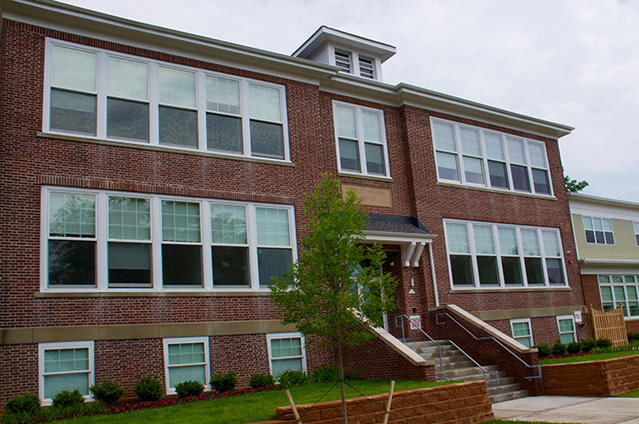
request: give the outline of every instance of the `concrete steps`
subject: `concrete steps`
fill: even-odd
[[[505,371],[500,371],[497,365],[482,366],[486,371],[486,376],[481,369],[453,345],[448,342],[437,343],[429,341],[427,342],[411,342],[405,344],[425,359],[435,362],[436,378],[440,380],[486,381],[489,396],[491,403],[496,403],[528,396],[528,392],[521,389],[520,385],[514,382],[513,377],[508,377]],[[440,362],[440,350],[441,352],[441,365]]]

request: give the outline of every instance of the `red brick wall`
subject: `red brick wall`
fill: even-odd
[[[0,407],[10,398],[21,395],[25,393],[31,393],[38,394],[38,366],[38,345],[16,345],[14,346],[0,346]]]
[[[494,416],[484,382],[471,382],[399,392],[393,394],[388,422],[407,424],[431,423],[470,424],[481,423],[492,420]],[[383,394],[364,398],[347,399],[347,417],[357,423],[383,423],[388,394]],[[303,423],[342,424],[342,408],[341,401],[332,401],[311,405],[303,405],[297,406],[299,414],[303,417]],[[273,424],[277,423],[296,422],[291,406],[277,408],[276,411],[279,421],[272,421]]]

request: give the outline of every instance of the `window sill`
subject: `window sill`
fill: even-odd
[[[568,287],[549,287],[546,286],[542,287],[524,287],[502,288],[490,288],[456,289],[452,289],[448,292],[451,294],[480,293],[504,293],[527,292],[539,292],[572,291],[572,288]]]
[[[360,179],[376,181],[388,182],[392,182],[393,181],[391,177],[378,176],[374,176],[354,173],[349,173],[341,171],[339,173],[338,171],[338,176],[343,177],[350,177]]]
[[[43,138],[95,144],[109,146],[113,146],[152,151],[176,153],[189,155],[241,161],[274,165],[287,166],[296,166],[292,161],[275,159],[261,158],[219,153],[214,152],[188,149],[176,147],[153,145],[142,143],[102,139],[94,137],[85,137],[59,133],[52,133],[36,132],[37,137]]]
[[[529,193],[515,191],[503,190],[495,189],[486,187],[466,185],[439,181],[438,180],[437,185],[447,187],[451,187],[481,191],[502,194],[518,196],[529,197],[533,198],[557,201],[558,199],[554,196]]]
[[[261,289],[259,290],[246,290],[236,291],[228,290],[224,291],[220,290],[214,291],[150,291],[146,292],[138,291],[87,291],[83,292],[77,291],[48,291],[35,293],[33,298],[102,298],[157,297],[263,297],[272,295],[269,289]]]

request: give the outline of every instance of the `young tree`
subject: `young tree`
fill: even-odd
[[[579,181],[575,179],[571,179],[569,175],[565,175],[564,178],[565,187],[567,192],[570,193],[576,193],[586,188],[589,184],[587,181],[583,180],[584,181]],[[562,166],[562,171],[564,171],[564,169]]]
[[[317,336],[321,343],[337,350],[339,372],[341,385],[343,417],[346,424],[346,407],[344,391],[343,347],[357,347],[376,336],[370,328],[383,326],[383,314],[395,308],[393,295],[397,282],[392,274],[381,275],[381,267],[385,259],[385,254],[379,245],[365,246],[361,243],[364,238],[363,231],[368,217],[352,189],[343,198],[338,180],[331,180],[329,174],[324,174],[321,183],[305,200],[305,213],[309,219],[308,227],[311,233],[302,237],[300,243],[302,248],[298,259],[281,279],[276,279],[271,287],[272,299],[279,309],[285,324],[295,324],[298,330],[306,336]]]

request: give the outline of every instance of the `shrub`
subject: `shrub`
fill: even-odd
[[[233,371],[229,370],[225,375],[219,374],[214,375],[211,380],[210,384],[214,387],[216,391],[220,392],[224,392],[229,391],[234,389],[238,381],[236,373]]]
[[[249,384],[252,388],[256,389],[263,388],[274,385],[275,381],[272,375],[268,374],[258,374],[251,376]]]
[[[312,381],[319,383],[328,383],[337,382],[339,379],[339,370],[337,366],[320,365],[312,372],[311,377]]]
[[[566,354],[566,345],[560,342],[561,341],[556,341],[556,342],[552,347],[552,354],[555,356],[562,356]]]
[[[550,346],[546,343],[542,343],[534,346],[533,347],[538,349],[538,354],[539,358],[544,358],[549,356],[552,354],[552,350]]]
[[[611,348],[612,346],[612,341],[609,339],[605,338],[601,338],[596,341],[596,343],[598,348]]]
[[[567,352],[570,354],[576,354],[581,352],[584,345],[580,342],[570,342],[566,347]]]
[[[297,386],[302,386],[307,383],[309,379],[307,375],[304,371],[298,370],[285,370],[278,374],[276,378],[281,385],[286,388]]]
[[[95,385],[89,388],[93,394],[93,396],[96,400],[108,405],[117,402],[121,398],[124,393],[124,389],[115,381],[109,380],[105,380],[101,383]]]
[[[591,352],[596,346],[596,341],[593,339],[584,339],[581,341],[582,345],[582,351],[585,352]]]
[[[84,403],[84,397],[81,392],[77,388],[71,392],[66,390],[62,391],[53,397],[52,402],[52,406],[59,408],[66,408],[75,406]]]
[[[164,392],[164,387],[161,381],[157,377],[145,376],[140,380],[136,383],[133,389],[136,395],[144,402],[155,401],[159,399],[163,396]]]
[[[7,413],[11,415],[16,414],[23,414],[36,415],[40,412],[41,406],[40,398],[36,395],[31,393],[26,393],[21,396],[13,398],[7,401],[5,405],[5,409]]]
[[[204,390],[204,385],[197,381],[190,380],[179,383],[174,387],[179,397],[186,398],[192,396],[199,396]]]
[[[629,342],[631,343],[639,341],[639,333],[633,332],[628,332],[627,335]]]

